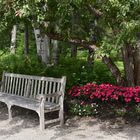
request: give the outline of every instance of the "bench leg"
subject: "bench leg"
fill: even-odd
[[[10,122],[12,119],[12,112],[11,108],[12,106],[11,105],[7,105],[8,109],[8,117]]]
[[[64,124],[64,114],[63,109],[60,109],[59,112],[60,126],[63,126]]]
[[[45,116],[44,112],[40,112],[39,115],[40,128],[41,131],[45,129],[45,118],[44,114]]]

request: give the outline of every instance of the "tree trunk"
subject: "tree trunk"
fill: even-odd
[[[40,30],[41,29],[34,29],[35,36],[37,49],[37,53],[40,58],[41,58],[42,62],[46,64],[47,65],[49,63],[50,59],[50,54],[49,41],[49,37],[48,39],[47,35],[41,35]]]
[[[79,16],[77,16],[77,12],[73,12],[71,19],[71,26],[72,28],[71,33],[74,34],[76,30],[76,27],[74,25],[79,22]],[[71,44],[71,56],[72,58],[76,58],[77,56],[77,46],[73,44]]]
[[[37,53],[39,57],[41,57],[40,53],[41,41],[40,29],[35,29],[34,27],[34,31],[36,43]]]
[[[28,25],[25,21],[24,28],[24,51],[25,55],[28,55],[29,51],[29,38],[28,34],[29,36],[28,31]]]
[[[16,52],[16,35],[17,29],[17,25],[14,25],[11,33],[11,45],[10,50],[12,54],[15,54]]]
[[[52,40],[53,50],[53,54],[52,58],[53,56],[53,61],[54,65],[57,65],[58,63],[58,56],[59,58],[58,51],[58,41],[56,40]]]
[[[88,66],[89,68],[93,68],[94,58],[95,51],[92,49],[90,49],[89,52],[87,60]]]
[[[126,45],[122,48],[122,52],[124,67],[126,81],[126,85],[129,86],[134,86],[135,85],[134,80],[134,63],[133,50],[132,46],[129,45],[131,44],[124,44]]]
[[[72,44],[71,47],[71,56],[72,58],[76,58],[77,56],[77,46]]]
[[[47,35],[43,35],[45,36],[42,36],[41,43],[40,53],[42,58],[42,62],[46,64],[46,65],[50,63],[50,49],[49,44],[50,46],[49,41],[49,39]]]
[[[140,85],[140,36],[139,36],[136,48],[135,49],[134,62],[134,69],[135,81],[135,85]]]
[[[102,59],[103,63],[106,64],[106,65],[111,72],[112,74],[115,78],[118,85],[124,85],[124,81],[121,76],[121,74],[119,70],[115,64],[113,62],[110,57],[104,56]]]

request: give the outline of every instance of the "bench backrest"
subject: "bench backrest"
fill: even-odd
[[[24,75],[20,74],[6,73],[4,71],[3,75],[2,80],[1,92],[2,92],[15,95],[20,96],[31,98],[33,98],[35,99],[38,94],[49,94],[61,91],[63,94],[65,90],[66,78],[65,76],[61,78],[44,77],[38,76]],[[47,100],[53,100],[51,98]],[[56,100],[54,99],[53,99],[54,101]]]

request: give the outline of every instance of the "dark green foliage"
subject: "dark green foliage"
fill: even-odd
[[[78,59],[77,60],[69,58],[64,58],[60,60],[60,65],[58,66],[51,67],[46,69],[44,74],[46,74],[50,76],[61,77],[59,76],[66,75],[67,77],[67,89],[69,89],[74,85],[83,85],[90,82],[98,83],[115,83],[115,81],[111,74],[106,67],[101,61],[96,61],[93,69],[89,69],[87,66],[87,64],[86,60],[82,60]]]
[[[106,83],[111,83],[111,84],[115,83],[115,79],[113,78],[111,73],[103,63],[99,60],[97,61],[95,61],[94,68],[94,70],[95,80],[97,84]]]
[[[40,75],[40,73],[43,67],[43,65],[42,65],[38,62],[37,58],[36,58],[32,56],[30,58],[23,55],[17,56],[19,55],[14,55],[10,54],[12,55],[8,55],[1,59],[0,67],[2,67],[1,72],[4,70],[10,72],[16,73],[27,74],[35,74]]]
[[[0,58],[0,72],[1,74],[3,70],[16,73],[28,74],[35,75],[40,75],[56,77],[60,77],[64,75],[68,76],[67,77],[67,89],[69,89],[74,85],[83,85],[90,82],[98,83],[114,83],[115,81],[112,77],[111,73],[108,70],[104,64],[99,60],[94,62],[94,67],[90,69],[89,68],[87,65],[85,52],[84,54],[80,53],[80,54],[77,59],[73,59],[68,56],[62,57],[61,57],[59,61],[59,65],[55,66],[46,67],[46,66],[42,64],[36,54],[35,43],[34,45],[31,41],[30,44],[30,54],[27,56],[24,55],[23,46],[23,35],[22,33],[17,43],[18,44],[17,51],[16,55],[9,54],[9,52],[8,52]]]

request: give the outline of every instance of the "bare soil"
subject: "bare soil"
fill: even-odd
[[[2,104],[0,104],[0,140],[140,140],[140,123],[135,123],[131,124],[131,122],[126,123],[123,119],[119,118],[115,119],[107,119],[103,120],[91,117],[84,117],[82,118],[78,117],[74,117],[66,119],[65,126],[60,128],[59,124],[51,125],[47,126],[45,130],[44,131],[40,131],[39,129],[39,125],[38,116],[35,112],[24,109],[17,107],[13,107],[13,118],[11,122],[8,122],[8,117],[6,105]]]

